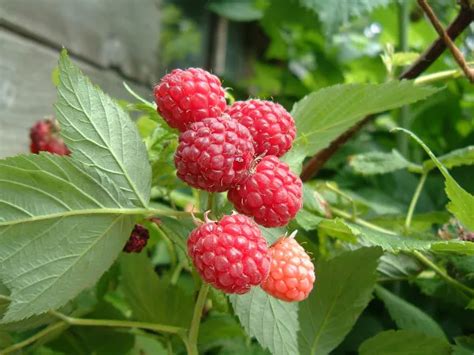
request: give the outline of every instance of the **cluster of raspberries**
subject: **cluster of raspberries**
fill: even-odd
[[[227,107],[224,90],[218,77],[198,68],[191,68],[186,70],[177,69],[166,75],[154,89],[154,94],[158,112],[170,126],[180,131],[179,143],[174,160],[178,177],[190,186],[210,192],[227,192],[228,199],[239,213],[224,217],[216,222],[208,220],[192,232],[188,240],[188,252],[202,278],[213,286],[226,292],[240,294],[248,292],[252,286],[260,285],[265,291],[273,296],[286,301],[300,301],[306,298],[312,289],[315,278],[313,264],[304,249],[291,237],[282,237],[269,248],[257,224],[267,227],[279,227],[287,225],[296,215],[302,205],[302,182],[280,158],[291,148],[296,132],[294,120],[282,106],[274,102],[254,99],[238,101]]]

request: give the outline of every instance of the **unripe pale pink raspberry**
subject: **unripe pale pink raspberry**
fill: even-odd
[[[227,293],[243,294],[249,291],[251,287],[261,284],[268,274],[270,266],[270,258],[267,244],[258,227],[250,218],[237,214],[224,216],[219,222],[209,221],[193,230],[187,242],[188,252],[198,272],[205,282]]]
[[[30,130],[30,149],[31,153],[37,154],[41,151],[44,151],[59,155],[69,155],[70,151],[69,150],[59,135],[59,128],[56,121],[52,119],[47,119],[36,122],[35,124]]]
[[[313,288],[315,280],[314,266],[309,256],[298,242],[292,236],[281,238],[270,247],[270,252],[272,259],[269,275],[261,285],[262,289],[267,293],[274,297],[288,302],[299,301],[306,299]]]
[[[247,128],[228,117],[208,118],[190,125],[189,129],[181,134],[179,138],[179,144],[174,158],[178,177],[191,186],[197,188],[212,192],[221,192],[227,190],[241,182],[247,175],[253,159],[254,151],[250,134]]]
[[[237,211],[246,215],[254,217],[256,222],[266,227],[275,227],[284,226],[295,216],[302,206],[302,180],[290,170],[287,164],[283,163],[276,156],[266,156],[256,165],[254,173],[253,171],[244,182],[234,188],[230,189],[228,193],[228,198],[233,204]]]
[[[154,87],[154,94],[158,111],[165,120],[171,127],[176,128],[181,131],[185,131],[191,123],[200,121],[209,117],[220,117],[226,108],[225,93],[218,77],[202,69],[196,68],[190,68],[185,70],[176,69],[162,78],[160,83]]]
[[[146,245],[149,238],[149,232],[146,228],[139,224],[136,224],[126,244],[123,249],[124,252],[130,253],[134,252],[139,254]]]
[[[277,103],[270,101],[253,99],[245,101],[238,101],[226,109],[226,113],[241,123],[248,128],[253,137],[255,150],[257,156],[272,155],[280,157],[290,150],[296,134],[295,124],[294,120],[284,107]]]

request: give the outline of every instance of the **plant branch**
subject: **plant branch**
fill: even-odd
[[[418,0],[418,3],[425,13],[438,34],[442,39],[447,47],[451,52],[454,58],[469,80],[474,84],[474,70],[470,69],[463,56],[461,52],[447,33],[438,19],[436,15],[426,0]]]
[[[47,327],[36,333],[30,337],[20,342],[10,346],[1,351],[0,352],[2,354],[9,354],[17,351],[27,346],[48,335],[53,332],[65,329],[69,326],[66,322],[62,321],[52,324]]]
[[[195,306],[192,320],[187,341],[188,355],[198,355],[197,343],[202,314],[205,303],[210,286],[206,283],[202,283]]]
[[[410,203],[409,207],[405,221],[405,231],[408,231],[410,227],[414,211],[422,190],[424,186],[428,173],[429,172],[426,172],[421,175],[419,182],[417,186],[414,194]]]
[[[184,328],[153,323],[142,322],[122,320],[106,319],[96,319],[76,318],[68,316],[56,311],[50,311],[50,314],[60,319],[69,325],[78,326],[106,327],[125,328],[135,328],[149,330],[159,333],[174,334],[180,335],[184,334],[185,330]]]
[[[414,251],[410,253],[412,254],[421,262],[430,268],[443,279],[449,284],[458,289],[468,294],[470,300],[474,295],[474,290],[458,281],[450,276],[443,270],[437,265],[424,255],[418,251]]]
[[[351,138],[363,127],[373,119],[374,115],[367,116],[330,143],[330,145],[316,154],[304,165],[301,177],[303,181],[307,181],[319,172],[319,171],[329,159],[333,155]],[[417,61],[399,76],[399,79],[413,79],[417,77],[428,68],[432,65],[435,60],[443,53],[446,48],[446,44],[442,38],[437,38],[432,44],[418,59]],[[459,13],[446,30],[447,35],[453,40],[457,38],[470,24],[474,19],[474,10],[468,6],[462,5]]]

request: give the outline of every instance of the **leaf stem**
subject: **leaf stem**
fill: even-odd
[[[447,71],[442,71],[422,76],[414,80],[415,85],[424,85],[429,84],[440,81],[450,79],[455,79],[459,77],[463,76],[463,74],[461,70],[445,70]]]
[[[209,284],[203,282],[201,286],[195,306],[192,320],[189,332],[188,339],[188,355],[198,355],[197,343],[200,324],[203,310],[209,289]]]
[[[155,110],[156,110],[156,105],[146,100],[140,96],[134,91],[130,87],[124,80],[123,84],[126,90],[135,98],[147,106]]]
[[[424,264],[430,268],[443,279],[449,284],[456,288],[457,288],[470,296],[469,299],[474,298],[474,290],[458,281],[450,276],[443,270],[437,265],[424,255],[417,250],[411,252],[420,262]]]
[[[406,232],[409,230],[414,212],[416,206],[422,190],[426,181],[428,174],[428,172],[424,172],[421,176],[419,182],[417,186],[414,194],[410,203],[406,218],[404,227]]]
[[[335,215],[346,219],[360,225],[383,233],[392,235],[396,235],[396,233],[394,232],[378,226],[367,221],[357,217],[353,218],[354,217],[350,214],[344,211],[334,207],[331,207],[331,211]]]
[[[0,352],[0,353],[5,355],[19,350],[35,342],[43,337],[47,336],[47,335],[56,331],[66,329],[68,326],[67,322],[61,321],[56,323],[52,324],[38,332],[26,339],[7,348]]]
[[[142,322],[122,320],[106,319],[98,319],[76,318],[68,316],[56,311],[50,311],[49,313],[54,316],[62,320],[70,325],[79,326],[107,327],[132,328],[136,328],[149,330],[160,333],[175,334],[179,335],[184,334],[185,330],[184,328],[153,323]]]

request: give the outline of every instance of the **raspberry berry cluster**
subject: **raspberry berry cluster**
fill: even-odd
[[[216,222],[208,219],[191,233],[188,240],[188,252],[198,272],[205,281],[227,293],[247,293],[252,286],[261,285],[266,292],[285,301],[299,301],[307,297],[315,280],[313,264],[303,248],[291,237],[282,237],[269,248],[257,224],[267,227],[282,227],[295,217],[302,205],[302,181],[279,158],[291,149],[296,133],[295,123],[291,115],[280,105],[271,101],[252,99],[245,101],[238,101],[229,106],[226,105],[225,92],[218,77],[202,69],[191,68],[186,70],[177,69],[164,76],[154,90],[154,94],[158,112],[170,126],[180,131],[179,142],[174,159],[178,177],[190,186],[210,192],[227,192],[228,199],[239,213],[224,217]]]

